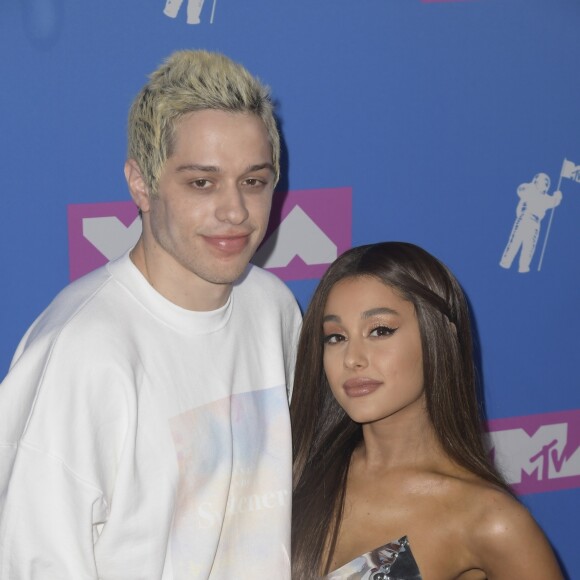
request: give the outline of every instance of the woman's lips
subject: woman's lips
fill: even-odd
[[[362,377],[358,377],[347,380],[343,385],[343,388],[347,396],[352,397],[361,397],[372,393],[378,389],[381,386],[382,382],[370,378]]]

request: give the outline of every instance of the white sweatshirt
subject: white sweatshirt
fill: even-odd
[[[192,312],[178,307],[155,292],[126,255],[66,287],[27,332],[17,350],[10,371],[0,387],[0,580],[82,580],[87,579],[120,580],[242,579],[289,578],[289,545],[291,474],[291,446],[287,395],[301,315],[289,290],[274,276],[252,265],[234,287],[227,305],[214,312]]]

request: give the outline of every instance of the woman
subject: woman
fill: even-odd
[[[514,498],[503,478],[491,466],[483,443],[468,309],[461,287],[446,267],[423,249],[409,243],[389,242],[350,249],[333,263],[320,282],[305,316],[299,347],[291,412],[293,422],[294,482],[292,549],[294,579],[367,579],[557,580],[563,577],[546,538],[525,508]]]

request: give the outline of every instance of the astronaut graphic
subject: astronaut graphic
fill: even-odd
[[[530,272],[530,264],[534,254],[540,231],[541,222],[545,215],[547,210],[554,208],[559,205],[562,199],[562,193],[558,190],[549,196],[550,178],[546,173],[538,173],[533,179],[531,183],[525,183],[520,185],[517,190],[519,200],[516,211],[516,218],[507,244],[500,262],[501,267],[509,269],[518,252],[520,251],[518,272],[525,273]]]
[[[204,0],[187,0],[187,24],[197,24],[201,23],[200,16],[204,4]],[[164,11],[164,14],[172,18],[176,17],[184,0],[166,0]],[[213,23],[213,18],[216,0],[214,0],[210,22]]]

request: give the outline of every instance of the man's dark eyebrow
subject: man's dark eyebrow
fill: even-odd
[[[209,166],[198,164],[185,164],[177,167],[175,171],[180,172],[195,171],[216,173],[220,171],[218,167],[214,166]]]
[[[190,171],[195,172],[195,171],[212,173],[220,173],[220,168],[216,166],[212,166],[199,164],[185,164],[177,167],[176,170],[178,172],[186,172]],[[244,172],[247,173],[258,171],[266,169],[273,173],[275,172],[272,164],[267,162],[267,163],[258,164],[249,166]]]
[[[271,163],[264,163],[262,164],[253,165],[249,167],[248,166],[247,172],[250,172],[259,171],[263,169],[267,169],[273,173],[275,172],[274,167]]]

